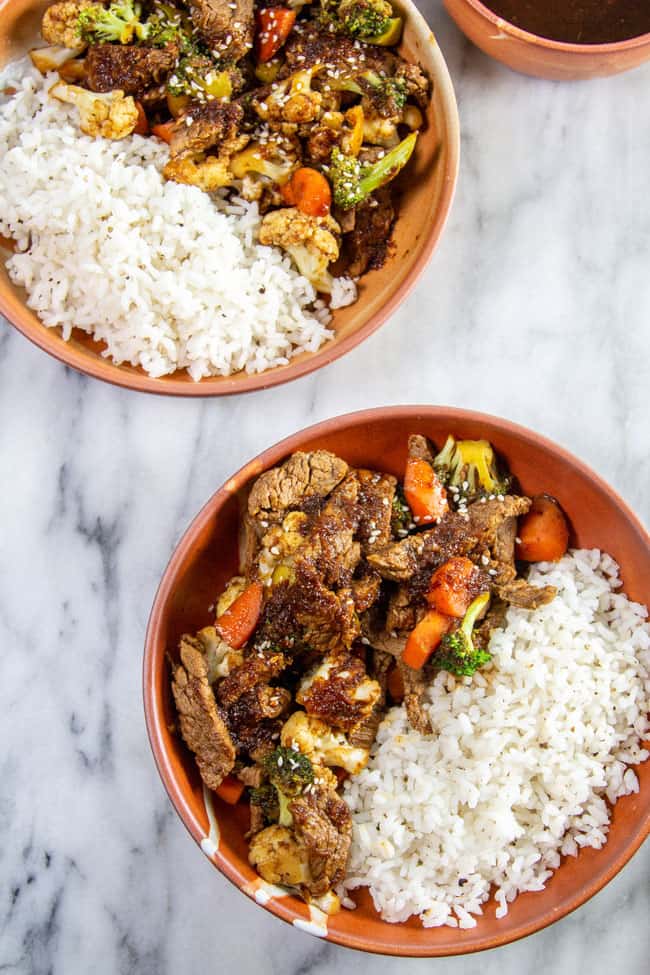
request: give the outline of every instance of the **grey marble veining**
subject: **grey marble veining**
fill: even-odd
[[[146,738],[141,703],[141,653],[148,612],[162,569],[188,521],[226,476],[270,442],[330,415],[385,403],[424,402],[463,405],[505,415],[553,437],[599,470],[646,520],[650,522],[650,455],[648,450],[650,314],[650,66],[615,79],[562,85],[523,78],[488,60],[463,40],[435,0],[423,4],[449,63],[456,87],[464,135],[458,194],[445,236],[417,289],[392,320],[358,350],[314,376],[265,393],[213,402],[183,402],[132,394],[88,380],[50,360],[8,327],[0,330],[0,456],[3,511],[0,551],[0,972],[68,975],[91,972],[165,975],[235,970],[283,975],[434,970],[445,975],[611,972],[645,975],[650,971],[650,848],[647,844],[619,876],[589,904],[545,932],[496,952],[458,959],[407,962],[359,956],[291,930],[251,903],[213,869],[179,824],[157,777]]]

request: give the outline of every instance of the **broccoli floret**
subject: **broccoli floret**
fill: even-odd
[[[377,81],[370,81],[371,87],[368,96],[380,114],[398,115],[404,108],[407,100],[408,93],[406,80],[401,77],[377,77]]]
[[[113,3],[106,9],[94,7],[87,8],[80,13],[77,24],[78,33],[81,38],[89,43],[108,42],[118,42],[122,44],[129,44],[133,39],[144,40],[147,36],[148,30],[146,25],[141,21],[141,5],[130,0],[120,0],[120,2]]]
[[[363,166],[358,159],[344,154],[338,147],[334,148],[328,175],[332,184],[334,201],[343,210],[349,209],[361,202],[377,189],[392,180],[407,163],[414,149],[418,134],[414,131],[375,163],[369,166]]]
[[[389,29],[393,12],[390,4],[384,0],[342,0],[338,9],[338,16],[345,32],[351,36],[363,40],[381,36]]]
[[[193,38],[191,21],[186,13],[171,4],[163,3],[155,3],[152,12],[145,25],[147,43],[154,46],[164,46],[171,42],[178,43],[181,53],[188,54],[196,51],[197,45]]]
[[[487,440],[470,441],[457,441],[450,435],[439,453],[434,460],[434,468],[439,478],[446,487],[450,488],[451,500],[461,500],[472,501],[482,496],[506,494],[511,484],[510,474],[500,472],[494,450]]]
[[[232,93],[232,82],[228,71],[222,70],[207,56],[199,55],[193,53],[180,59],[167,84],[168,91],[175,96],[181,96],[186,95],[196,100],[202,101],[206,99],[229,98]]]
[[[405,499],[402,488],[398,486],[393,497],[391,517],[391,529],[394,535],[396,535],[407,532],[413,520],[411,511]]]
[[[433,660],[437,668],[458,676],[472,676],[476,670],[491,660],[490,652],[474,645],[472,636],[475,623],[477,618],[488,604],[490,596],[487,592],[479,596],[472,602],[464,616],[459,628],[443,637],[439,649],[435,654]]]
[[[290,826],[293,820],[289,807],[291,800],[301,794],[306,787],[314,781],[314,773],[312,763],[307,756],[289,747],[279,746],[267,756],[262,763],[276,794],[275,799],[275,807],[271,803],[271,797],[265,793],[262,799],[266,804],[265,809],[271,810],[277,807],[277,814],[276,819],[281,825]]]
[[[280,812],[277,792],[274,786],[269,783],[266,783],[261,786],[250,790],[250,802],[254,805],[259,806],[265,818],[269,823],[278,822]]]
[[[390,30],[393,19],[393,10],[390,3],[384,0],[321,0],[321,19],[329,26],[340,32],[361,40],[370,41],[379,38]]]

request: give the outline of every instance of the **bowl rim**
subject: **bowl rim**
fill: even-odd
[[[498,15],[480,0],[459,0],[460,3],[470,7],[501,30],[526,43],[551,50],[583,55],[590,54],[605,54],[631,50],[646,45],[650,43],[650,31],[625,40],[595,44],[584,44],[554,40],[521,28]]]
[[[588,465],[558,443],[524,426],[495,415],[463,408],[415,404],[372,408],[338,415],[299,430],[265,449],[242,466],[211,495],[180,537],[165,568],[155,595],[146,629],[142,671],[142,688],[146,730],[156,766],[166,792],[180,820],[200,848],[205,833],[194,816],[175,778],[161,732],[165,722],[162,704],[155,695],[156,672],[154,648],[160,640],[163,608],[174,591],[173,581],[193,540],[223,503],[253,477],[263,472],[309,440],[335,432],[343,426],[390,418],[443,419],[453,422],[489,423],[503,433],[533,441],[541,450],[550,450],[593,482],[628,519],[644,541],[650,558],[650,533],[622,496]],[[406,957],[439,957],[471,954],[512,943],[539,931],[576,910],[602,889],[620,872],[650,835],[650,814],[648,814],[625,850],[600,874],[573,894],[565,897],[561,906],[552,909],[500,936],[488,936],[469,946],[409,946],[397,942],[378,945],[365,939],[363,935],[357,937],[328,931],[324,938],[335,944],[373,954]],[[244,894],[253,897],[237,867],[228,857],[218,851],[209,858],[215,867]],[[288,924],[300,917],[291,905],[291,898],[272,898],[260,905]]]
[[[194,382],[187,377],[175,378],[175,373],[159,378],[151,377],[143,370],[132,372],[99,353],[94,356],[62,340],[60,330],[31,320],[34,313],[8,286],[0,289],[0,314],[32,343],[59,361],[81,373],[116,386],[139,392],[194,398],[233,395],[271,388],[303,377],[334,362],[360,344],[381,327],[409,295],[419,280],[441,238],[450,214],[458,181],[460,161],[460,123],[457,100],[451,76],[444,56],[430,27],[413,0],[400,0],[409,21],[413,24],[415,32],[431,59],[433,81],[440,96],[446,136],[443,175],[439,202],[434,219],[425,230],[425,237],[420,254],[399,287],[375,313],[351,334],[332,345],[330,341],[315,353],[309,354],[301,361],[296,361],[255,374],[241,372],[228,377],[210,377]],[[0,0],[0,9],[9,5],[12,0]]]

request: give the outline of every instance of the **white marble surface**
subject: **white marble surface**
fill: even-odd
[[[650,106],[650,66],[618,78],[579,84],[552,84],[516,76],[471,48],[448,21],[437,0],[427,0],[426,11],[448,60],[458,94],[463,130],[463,158],[457,197],[445,237],[414,294],[386,326],[358,350],[316,375],[266,393],[220,401],[192,402],[141,396],[93,382],[50,360],[7,326],[0,330],[0,462],[4,514],[0,542],[0,972],[63,973],[199,973],[208,970],[289,975],[402,971],[405,962],[360,956],[293,931],[248,901],[215,871],[182,828],[158,780],[146,739],[141,704],[141,653],[148,612],[161,571],[186,523],[227,475],[261,448],[304,425],[346,411],[390,402],[450,403],[504,414],[555,438],[598,469],[650,521],[648,426],[650,287]],[[467,958],[410,962],[409,971],[434,970],[444,975],[611,972],[646,975],[650,969],[650,846],[646,844],[618,878],[587,905],[549,930],[497,952]]]

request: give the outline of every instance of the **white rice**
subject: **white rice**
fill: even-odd
[[[18,252],[6,263],[12,280],[27,290],[28,304],[48,327],[60,326],[66,340],[75,326],[106,343],[105,355],[118,363],[129,362],[158,377],[186,367],[193,379],[245,370],[251,374],[287,363],[293,355],[316,351],[333,333],[326,327],[331,315],[312,287],[280,250],[257,244],[258,206],[238,199],[230,203],[192,187],[164,181],[161,172],[169,151],[158,139],[134,136],[118,141],[88,138],[79,131],[77,110],[47,96],[56,75],[43,79],[26,59],[9,66],[0,74],[0,91],[11,85],[19,90],[0,104],[0,234],[16,239]],[[350,279],[339,279],[332,297],[332,308],[356,299],[356,287]]]
[[[551,604],[533,613],[509,608],[506,629],[494,631],[490,646],[494,664],[471,678],[456,679],[440,672],[428,695],[433,734],[425,737],[410,729],[403,708],[393,708],[382,723],[368,768],[346,782],[345,797],[354,814],[353,845],[346,889],[368,885],[375,905],[386,921],[399,922],[416,913],[425,926],[473,927],[491,893],[496,899],[496,917],[503,917],[519,892],[541,890],[564,855],[575,856],[583,846],[599,849],[606,842],[612,802],[640,788],[632,766],[649,757],[640,743],[650,728],[650,630],[645,609],[619,592],[618,566],[609,556],[596,550],[577,550],[557,564],[542,564],[531,571],[531,582],[557,585],[560,594]]]

